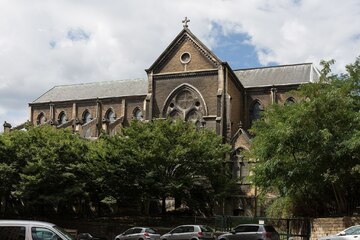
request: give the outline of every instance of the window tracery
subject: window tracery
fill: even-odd
[[[163,117],[169,117],[173,119],[181,119],[186,121],[190,121],[197,125],[202,126],[206,123],[205,122],[202,117],[206,115],[206,108],[205,103],[202,97],[198,91],[194,88],[189,85],[184,84],[173,91],[168,97],[163,109]]]

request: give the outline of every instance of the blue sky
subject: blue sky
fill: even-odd
[[[258,67],[272,65],[311,62],[318,66],[320,60],[335,59],[334,72],[343,72],[346,64],[353,62],[360,53],[360,1],[356,0],[251,0],[129,0],[75,0],[50,1],[46,0],[0,0],[0,123],[8,122],[15,126],[29,119],[28,104],[56,85],[70,84],[146,77],[144,69],[148,68],[166,48],[182,29],[182,21],[186,15],[190,19],[189,29],[222,60],[228,62],[233,69]]]
[[[221,42],[214,47],[213,52],[223,61],[227,61],[233,70],[237,69],[258,67],[262,66],[258,60],[256,51],[255,47],[247,42],[249,35],[238,33],[240,34],[231,34],[227,36],[220,36],[218,41]],[[276,62],[271,64],[276,65]]]

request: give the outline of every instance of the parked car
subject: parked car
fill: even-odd
[[[335,235],[327,236],[319,238],[321,240],[355,240],[360,239],[360,225],[355,225],[344,230]]]
[[[214,233],[213,229],[205,225],[182,225],[173,229],[169,232],[165,234],[160,237],[160,240],[215,240]]]
[[[233,230],[218,237],[218,240],[279,240],[280,238],[278,233],[273,226],[268,225],[256,224],[241,224],[234,228]]]
[[[0,239],[21,240],[75,240],[71,235],[61,228],[52,223],[36,221],[24,220],[0,220]]]
[[[79,233],[76,238],[78,240],[107,240],[106,238],[102,237],[100,237],[94,236],[89,233]]]
[[[159,240],[160,238],[160,234],[157,233],[153,228],[145,227],[134,227],[127,230],[121,234],[116,236],[115,239],[116,240]]]

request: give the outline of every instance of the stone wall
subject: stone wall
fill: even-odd
[[[360,216],[356,217],[350,217],[328,218],[322,218],[314,219],[312,223],[311,236],[310,240],[316,240],[321,237],[326,236],[333,235],[338,233],[346,228],[347,228],[354,225],[360,225]]]

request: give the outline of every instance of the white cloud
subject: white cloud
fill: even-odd
[[[230,35],[236,33],[243,33],[249,36],[248,43],[255,47],[260,62],[265,65],[274,62],[281,64],[304,62],[318,63],[321,59],[336,59],[338,64],[334,67],[338,71],[343,70],[345,64],[353,62],[360,53],[360,2],[356,0],[280,0],[276,1],[262,0],[244,1],[236,0],[132,0],[127,1],[105,0],[62,0],[56,1],[36,0],[32,1],[22,0],[0,0],[0,123],[7,121],[15,125],[25,121],[28,117],[27,104],[55,85],[85,82],[145,77],[144,69],[148,68],[182,29],[181,20],[186,16],[190,18],[189,29],[211,48],[219,44],[220,35]]]

